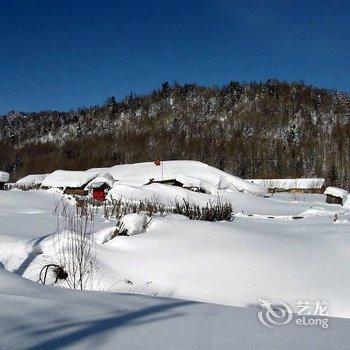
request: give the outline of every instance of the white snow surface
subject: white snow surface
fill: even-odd
[[[335,197],[344,198],[346,198],[348,194],[348,190],[347,192],[346,190],[336,187],[329,186],[331,187],[327,187],[324,193],[326,195],[331,195]]]
[[[16,185],[21,186],[30,186],[41,185],[47,174],[31,174],[33,175],[28,175],[20,179],[16,182]]]
[[[8,182],[10,177],[9,174],[9,173],[2,171],[0,171],[0,182]]]
[[[48,187],[67,188],[65,187],[79,188],[85,185],[94,178],[95,178],[97,174],[92,172],[82,171],[57,170],[47,176],[42,183],[42,187]]]
[[[117,221],[103,218],[103,210],[97,212],[91,237],[98,267],[99,281],[95,289],[110,293],[72,291],[58,287],[44,286],[34,283],[42,266],[57,259],[53,239],[58,223],[65,219],[55,211],[61,200],[69,205],[74,202],[57,191],[1,191],[0,196],[0,263],[0,301],[2,307],[0,315],[0,348],[19,349],[101,348],[106,349],[122,348],[213,349],[326,349],[348,349],[350,320],[338,318],[350,318],[350,256],[347,251],[350,244],[350,208],[325,203],[325,195],[293,195],[284,193],[265,198],[234,191],[225,191],[223,198],[234,203],[235,219],[230,222],[213,222],[193,221],[178,215],[156,215],[146,229],[136,235],[111,237]],[[324,300],[328,302],[331,318],[329,328],[289,325],[268,329],[257,321],[257,298],[288,303],[296,311],[296,303],[301,300]],[[214,195],[198,193],[166,185],[133,186],[120,184],[113,187],[124,198],[145,191],[174,200],[174,195],[190,194],[190,199],[205,202]],[[140,227],[139,222],[132,214],[127,224]],[[334,223],[334,214],[338,214],[338,224]],[[304,216],[298,220],[293,219],[293,215]]]
[[[285,350],[335,349],[344,350],[348,348],[348,320],[332,318],[331,322],[332,328],[324,329],[317,327],[301,327],[294,325],[273,329],[266,328],[257,322],[257,311],[253,308],[230,307],[182,300],[100,292],[82,292],[43,286],[6,271],[0,265],[0,301],[1,305],[0,322],[1,333],[0,348],[21,350],[72,349],[80,350],[93,349],[113,350],[118,349],[234,349],[247,350],[255,348],[270,350],[287,349]]]
[[[325,183],[325,179],[321,178],[295,178],[293,179],[249,179],[250,182],[261,185],[267,188],[276,189],[286,190],[295,189],[315,189],[323,187]]]

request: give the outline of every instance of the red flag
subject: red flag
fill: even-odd
[[[161,165],[161,161],[159,159],[155,159],[157,160],[154,160],[154,164],[157,166],[160,166]]]

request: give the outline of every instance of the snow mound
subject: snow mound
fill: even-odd
[[[80,188],[87,184],[90,181],[95,178],[97,174],[93,173],[94,172],[80,171],[57,170],[47,176],[42,183],[42,187],[52,187],[65,188],[67,187]]]
[[[41,185],[47,174],[34,174],[32,175],[28,175],[22,178],[16,182],[16,185],[19,186],[32,186]]]
[[[94,233],[93,234],[93,239],[95,243],[99,244],[103,244],[109,241],[114,235],[115,230],[116,232],[116,227],[114,226],[109,226],[105,228]]]
[[[0,182],[8,182],[10,177],[9,174],[9,173],[1,171],[0,172]]]
[[[329,215],[333,216],[334,215],[334,211],[326,210],[325,208],[319,207],[315,207],[308,209],[300,214],[300,216],[318,216]]]
[[[145,186],[141,186],[122,184],[116,183],[107,195],[107,199],[122,199],[132,201],[147,201],[162,204],[169,206],[174,205],[178,202],[182,203],[184,200],[189,203],[199,205],[203,207],[207,205],[209,201],[214,202],[218,201],[218,196],[200,193],[191,191],[182,187],[172,186],[155,183]]]
[[[121,218],[121,219],[119,223],[119,232],[131,236],[129,235],[134,235],[138,234],[143,233],[148,223],[150,222],[151,218],[149,218],[146,214],[142,213],[133,213],[125,215]]]

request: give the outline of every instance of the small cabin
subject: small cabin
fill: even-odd
[[[106,199],[106,197],[107,191],[111,188],[106,184],[103,185],[92,189],[92,198],[95,200],[101,201],[105,201]]]
[[[5,184],[9,181],[10,175],[9,177],[9,173],[2,171],[0,171],[0,190],[5,190]]]
[[[340,188],[329,186],[331,187],[327,187],[324,193],[326,196],[326,202],[330,204],[338,204],[343,205],[347,199],[348,193],[346,190]]]
[[[58,188],[63,190],[64,194],[76,196],[85,196],[88,194],[88,190],[85,187],[90,181],[96,177],[96,174],[92,172],[60,170],[56,170],[56,171],[46,176],[42,181],[41,188]]]
[[[326,202],[329,204],[338,204],[342,205],[343,203],[343,199],[340,197],[335,196],[331,195],[326,195]]]
[[[91,193],[91,197],[95,200],[100,201],[104,201],[106,200],[106,196],[108,192],[112,187],[114,182],[115,182],[114,178],[108,173],[107,173],[99,175],[95,178],[87,185],[85,189],[89,191]]]

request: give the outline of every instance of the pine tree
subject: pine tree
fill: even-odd
[[[329,182],[331,186],[336,186],[338,183],[338,172],[336,167],[333,163],[330,169],[329,168],[328,176]]]

